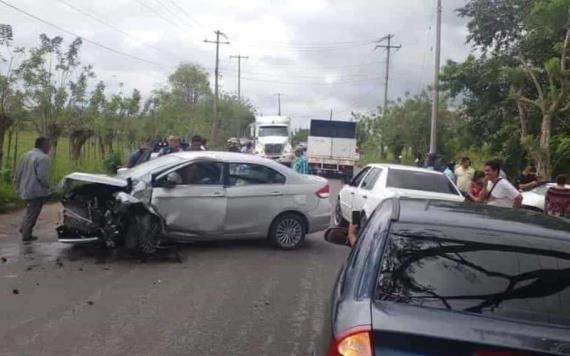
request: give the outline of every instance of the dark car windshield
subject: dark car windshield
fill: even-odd
[[[129,177],[135,180],[139,180],[145,176],[149,174],[158,170],[163,167],[168,167],[184,161],[182,158],[175,156],[169,155],[165,155],[141,164],[130,169],[117,175],[118,178],[125,178]]]
[[[259,137],[274,136],[278,136],[287,137],[288,135],[288,128],[284,126],[265,126],[259,128]]]
[[[435,193],[458,194],[450,181],[442,174],[436,174],[429,172],[414,171],[398,169],[390,169],[388,172],[387,183],[387,187],[422,191],[435,192]]]
[[[570,246],[566,243],[543,249],[489,243],[406,236],[392,234],[388,240],[384,253],[376,294],[377,300],[385,300],[419,306],[482,314],[524,321],[570,326]],[[489,240],[495,240],[498,236],[488,236]]]

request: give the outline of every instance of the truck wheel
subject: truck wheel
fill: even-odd
[[[142,213],[138,213],[131,217],[126,235],[127,245],[132,251],[143,256],[148,256],[154,254],[158,249],[160,241],[160,226],[154,218],[150,214]]]
[[[300,247],[304,241],[306,232],[306,228],[304,220],[298,214],[286,213],[275,219],[271,226],[268,238],[271,244],[277,248],[285,250],[291,250]]]
[[[341,207],[340,196],[337,200],[337,203],[335,207],[334,224],[338,227],[348,227],[349,223],[346,219],[343,218],[342,213]]]

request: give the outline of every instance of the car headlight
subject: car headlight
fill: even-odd
[[[286,144],[283,150],[283,155],[287,155],[291,153],[292,152],[292,148],[291,144]]]

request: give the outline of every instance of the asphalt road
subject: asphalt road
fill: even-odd
[[[118,251],[110,252],[92,247],[73,247],[56,243],[54,228],[59,207],[56,203],[44,209],[36,233],[41,240],[29,245],[20,244],[17,232],[21,212],[0,217],[0,355],[129,355],[309,355],[314,349],[325,311],[324,304],[328,298],[338,270],[347,256],[349,249],[324,242],[322,233],[308,236],[303,248],[295,251],[281,251],[270,248],[264,241],[244,241],[205,243],[180,247],[179,253],[183,263],[176,262],[173,253],[168,252],[146,263],[135,260]],[[331,180],[334,201],[341,186],[340,181]]]

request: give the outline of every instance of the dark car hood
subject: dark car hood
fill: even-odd
[[[570,329],[562,327],[544,326],[521,322],[517,322],[477,315],[411,306],[392,302],[379,302],[372,303],[372,321],[374,330],[416,335],[467,342],[492,346],[519,349],[565,355],[570,355]]]

